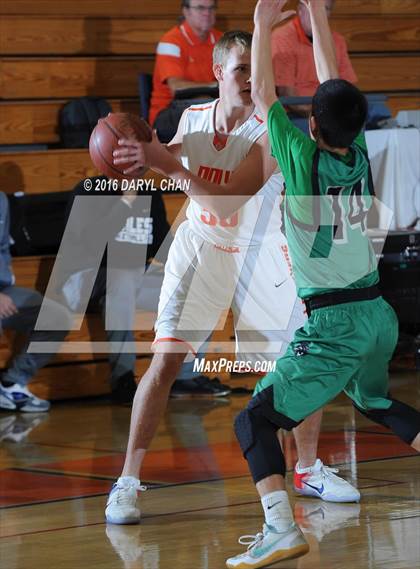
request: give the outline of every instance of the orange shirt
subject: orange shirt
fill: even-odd
[[[173,27],[161,39],[157,47],[155,65],[153,77],[153,87],[150,110],[149,121],[152,125],[158,113],[169,106],[173,98],[172,94],[166,83],[168,78],[174,77],[191,81],[207,83],[215,80],[212,68],[212,59],[213,47],[223,33],[213,28],[205,41],[201,41],[185,20],[181,25]]]
[[[273,63],[276,85],[294,87],[297,96],[313,96],[319,84],[317,77],[312,44],[306,35],[301,25],[299,18],[295,17],[292,21],[274,31],[272,35],[272,43]],[[350,62],[344,37],[336,32],[332,32],[335,45],[339,77],[353,83],[357,82],[357,77]]]

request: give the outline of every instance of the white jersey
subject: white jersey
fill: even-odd
[[[240,126],[230,133],[225,146],[217,151],[215,144],[215,111],[218,100],[211,103],[191,106],[184,114],[184,127],[181,157],[183,165],[194,174],[210,182],[223,185],[227,183],[231,174],[248,154],[252,146],[266,131],[266,125],[256,111]],[[284,240],[281,230],[281,219],[280,206],[284,180],[280,172],[276,171],[256,195],[249,199],[240,210],[227,219],[219,219],[191,198],[187,211],[187,216],[191,229],[206,241],[218,246],[229,247],[248,247],[275,238],[279,241]]]

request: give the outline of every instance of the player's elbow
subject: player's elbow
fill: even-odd
[[[265,94],[265,90],[263,86],[254,84],[252,84],[251,89],[251,97],[254,103],[257,107],[260,107],[262,102],[264,101]]]
[[[263,86],[253,86],[251,92],[251,97],[255,105],[259,111],[262,115],[265,120],[266,118],[267,112],[270,107],[277,98],[274,90],[270,90]]]

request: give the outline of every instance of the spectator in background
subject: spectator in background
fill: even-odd
[[[278,96],[293,96],[312,97],[319,85],[316,72],[312,42],[312,30],[309,10],[305,3],[300,0],[298,4],[296,17],[283,26],[276,28],[272,35],[272,43],[273,63],[276,87]],[[348,55],[346,42],[343,36],[336,32],[332,32],[335,45],[338,70],[341,78],[353,83],[357,83],[357,77],[354,71]],[[308,117],[312,105],[300,105],[288,107],[292,117]],[[328,0],[326,5],[328,16],[330,16],[335,0]]]
[[[91,178],[92,188],[104,187],[103,191],[87,191],[84,179],[75,187],[67,209],[67,215],[71,217],[66,229],[68,250],[64,249],[63,262],[64,271],[60,286],[67,305],[74,311],[85,311],[85,300],[90,298],[86,311],[103,314],[107,338],[111,345],[109,360],[111,371],[111,398],[116,403],[131,403],[136,390],[135,371],[136,354],[131,343],[135,342],[133,330],[136,311],[157,312],[159,297],[170,240],[165,239],[170,230],[162,197],[158,191],[150,192],[148,197],[131,192],[113,189],[106,176]],[[172,389],[171,396],[184,396],[195,395],[215,397],[227,395],[231,390],[216,379],[211,380],[193,370],[193,361],[184,363]],[[95,197],[94,201],[73,202],[77,196]],[[106,252],[102,255],[103,248],[107,244]]]
[[[217,0],[182,0],[181,4],[183,16],[183,22],[169,30],[161,39],[157,47],[155,63],[149,121],[157,130],[160,140],[165,143],[170,141],[175,134],[183,110],[191,104],[191,100],[174,100],[178,91],[197,87],[197,96],[201,95],[199,89],[217,88],[217,84],[213,72],[213,64],[212,57],[213,47],[223,33],[214,28],[216,17]]]
[[[68,332],[62,327],[70,328],[70,316],[67,310],[59,304],[44,298],[40,293],[34,290],[17,286],[11,265],[10,244],[10,221],[8,201],[4,193],[0,191],[0,330],[11,329],[27,334],[27,342],[23,349],[12,359],[8,368],[3,372],[0,383],[0,409],[9,411],[38,412],[49,411],[50,403],[37,397],[28,389],[28,385],[33,376],[48,363],[55,353],[28,353],[27,349],[30,342],[62,342]],[[39,312],[44,300],[46,309],[45,314],[48,329],[35,330]]]

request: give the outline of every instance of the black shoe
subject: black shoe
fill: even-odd
[[[128,372],[118,378],[116,387],[112,390],[111,394],[111,398],[114,403],[121,404],[131,404],[137,389],[137,385],[134,374],[132,372]]]
[[[229,386],[222,384],[218,378],[211,379],[203,375],[201,375],[195,378],[187,380],[178,380],[174,382],[170,394],[171,397],[222,397],[230,394],[231,390]]]

